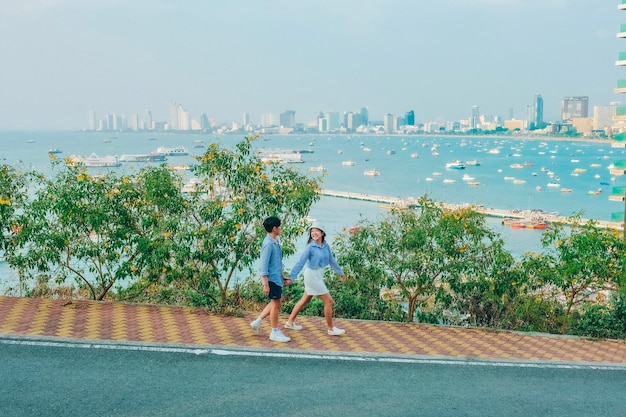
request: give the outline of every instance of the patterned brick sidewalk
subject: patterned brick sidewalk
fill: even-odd
[[[538,335],[455,327],[337,319],[337,325],[346,329],[346,335],[335,337],[327,336],[323,318],[301,316],[298,321],[305,328],[301,331],[285,330],[292,339],[290,343],[276,343],[268,339],[269,323],[264,321],[260,335],[255,335],[248,323],[254,318],[252,313],[243,318],[212,315],[202,309],[103,302],[77,301],[0,297],[0,336],[40,336],[97,341],[138,342],[188,345],[238,347],[247,348],[267,348],[294,351],[379,354],[390,355],[418,355],[462,359],[572,362],[626,365],[626,342],[607,340],[595,341],[579,338]]]

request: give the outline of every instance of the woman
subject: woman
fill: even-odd
[[[324,226],[318,222],[314,222],[310,229],[307,247],[296,264],[291,271],[290,277],[293,283],[293,281],[304,267],[304,293],[302,297],[294,307],[288,320],[283,327],[294,330],[301,330],[303,327],[295,323],[296,317],[314,296],[318,296],[324,303],[324,314],[328,330],[327,334],[333,336],[345,334],[345,330],[338,328],[333,325],[332,309],[333,309],[333,300],[324,282],[324,274],[325,268],[329,265],[339,274],[342,281],[345,281],[345,275],[342,269],[332,255],[330,246],[325,240]]]

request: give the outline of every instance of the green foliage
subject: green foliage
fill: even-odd
[[[562,225],[551,225],[543,235],[542,241],[545,251],[541,254],[530,253],[525,256],[524,265],[527,273],[546,289],[545,293],[556,300],[565,300],[565,318],[561,331],[564,335],[567,331],[568,318],[576,306],[591,299],[604,290],[617,291],[624,287],[624,280],[626,276],[626,245],[617,231],[597,228],[593,222],[583,224],[575,217],[572,225],[566,227]]]
[[[262,220],[269,215],[278,216],[283,222],[281,237],[284,255],[289,255],[295,251],[295,238],[304,232],[306,225],[306,217],[312,204],[319,199],[319,180],[306,177],[289,166],[263,163],[251,150],[252,138],[247,138],[232,149],[221,148],[217,143],[211,144],[202,156],[197,157],[198,163],[192,169],[194,175],[199,181],[195,191],[185,199],[185,210],[181,214],[179,229],[171,237],[176,256],[169,270],[166,284],[184,288],[189,302],[193,305],[210,306],[229,304],[229,296],[236,295],[231,290],[242,282],[247,276],[256,274],[252,269],[260,253],[260,247],[266,233],[262,226]]]
[[[404,300],[408,303],[407,320],[411,322],[417,309],[424,310],[430,303],[437,302],[441,310],[459,307],[458,299],[465,295],[467,281],[477,280],[506,266],[512,262],[512,258],[502,250],[502,240],[487,227],[482,215],[470,209],[450,211],[423,196],[419,201],[420,211],[392,211],[384,218],[377,222],[362,220],[357,229],[351,236],[340,239],[334,245],[341,263],[346,266],[351,276],[371,283],[378,292],[382,292],[391,298]]]
[[[138,176],[133,178],[111,172],[97,176],[90,175],[81,165],[63,165],[57,161],[54,166],[58,169],[57,176],[50,181],[42,177],[37,178],[36,191],[33,199],[16,218],[19,230],[15,237],[9,261],[18,271],[22,279],[33,279],[44,273],[58,284],[66,283],[72,277],[80,289],[85,289],[93,300],[102,300],[116,282],[135,279],[143,273],[163,270],[163,261],[169,258],[167,239],[177,227],[180,201],[178,189],[178,181],[165,167],[144,169]]]
[[[526,294],[515,298],[511,303],[507,305],[507,310],[505,315],[501,321],[501,327],[512,330],[552,333],[558,333],[560,330],[565,319],[563,305],[555,300],[545,299],[538,295]]]

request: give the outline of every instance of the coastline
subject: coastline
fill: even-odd
[[[454,210],[471,207],[475,211],[489,217],[500,218],[511,218],[521,220],[537,217],[543,221],[552,223],[573,224],[573,218],[550,213],[543,212],[539,213],[531,210],[508,210],[465,204],[441,203],[443,207],[450,210]],[[321,189],[319,194],[323,196],[373,202],[379,203],[387,205],[389,209],[394,209],[402,210],[418,206],[418,199],[413,197],[407,197],[403,198],[352,192],[325,189]],[[592,221],[600,228],[624,231],[624,224],[621,222],[614,222],[601,220],[580,218],[579,220],[580,224],[586,224]]]

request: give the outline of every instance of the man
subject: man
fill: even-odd
[[[250,324],[255,334],[259,333],[262,320],[269,315],[272,329],[269,336],[270,340],[278,342],[288,342],[292,339],[284,335],[278,326],[278,322],[280,310],[282,303],[282,291],[283,285],[289,285],[292,281],[287,277],[283,277],[282,249],[278,238],[281,232],[281,221],[277,217],[271,216],[264,220],[263,225],[267,233],[261,247],[260,266],[260,273],[263,284],[263,293],[269,298],[269,302],[259,316]]]

